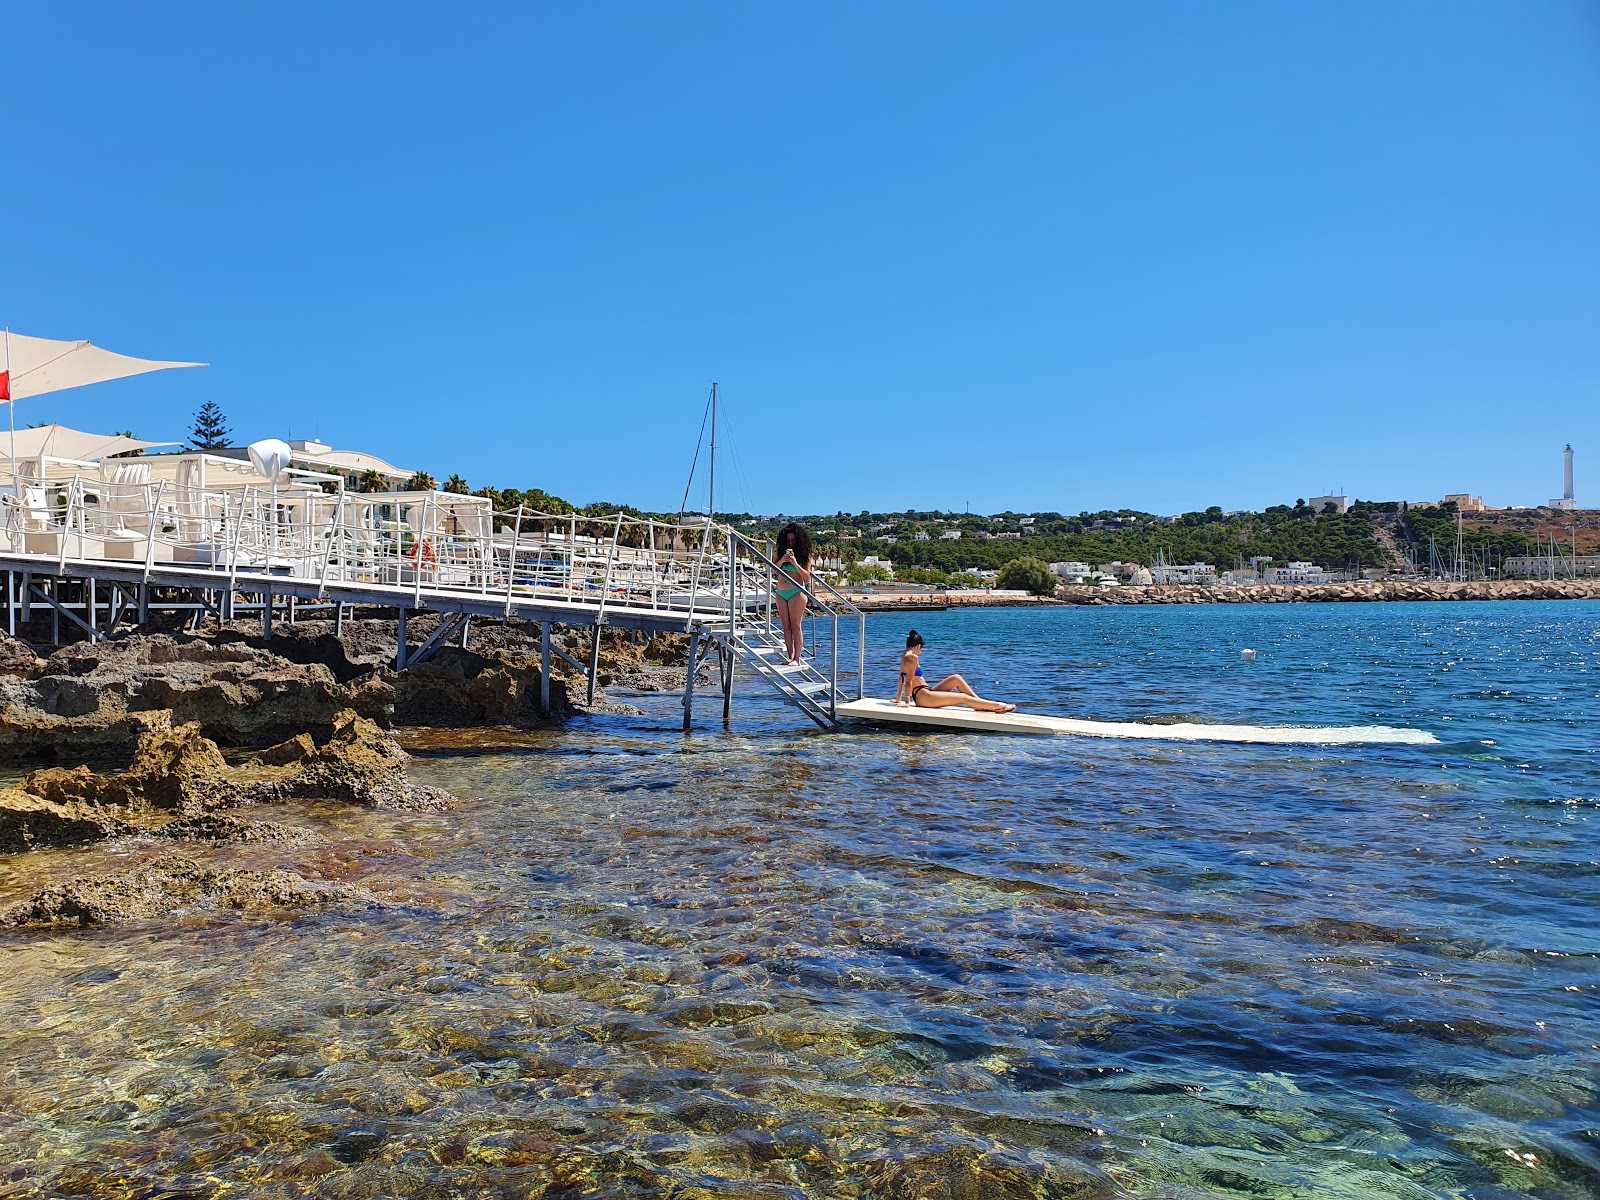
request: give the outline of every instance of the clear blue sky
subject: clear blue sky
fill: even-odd
[[[1340,487],[1357,496],[1418,499],[1468,489],[1495,503],[1536,503],[1558,493],[1561,444],[1577,446],[1580,500],[1600,505],[1600,8],[1591,3],[941,3],[221,4],[9,3],[3,20],[7,171],[0,193],[0,318],[18,331],[215,364],[21,403],[18,418],[181,438],[197,405],[214,398],[246,438],[312,434],[436,474],[675,509],[710,380],[722,382],[733,436],[719,506],[767,512],[878,508],[1047,509],[1257,507]]]

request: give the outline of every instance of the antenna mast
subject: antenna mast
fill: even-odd
[[[713,380],[711,398],[711,432],[708,507],[707,519],[709,523],[714,516],[715,506],[715,482],[717,433],[718,384]]]

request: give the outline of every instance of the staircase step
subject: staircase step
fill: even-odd
[[[831,686],[827,680],[817,680],[798,683],[791,685],[798,691],[804,694],[809,695],[829,690]]]

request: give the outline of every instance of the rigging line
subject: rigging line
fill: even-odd
[[[698,438],[684,495],[680,505],[679,521],[680,525],[686,511],[688,498],[697,466],[699,452],[704,440],[705,430],[710,416],[713,392],[707,399],[705,412],[703,416],[701,430]]]
[[[739,452],[738,444],[731,430],[731,424],[728,420],[728,407],[725,399],[722,403],[723,422],[728,425],[726,436],[733,460],[736,475],[740,483],[745,503],[745,513],[751,513],[751,499],[748,481],[742,466],[742,457]]]

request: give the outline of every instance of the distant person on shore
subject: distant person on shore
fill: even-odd
[[[797,522],[791,522],[779,532],[776,543],[777,565],[780,571],[800,585],[810,582],[813,554],[812,538],[806,528]],[[787,665],[800,665],[803,648],[803,623],[807,598],[804,590],[798,586],[774,586],[775,602],[783,628]]]
[[[906,649],[901,661],[899,681],[895,699],[897,705],[907,704],[918,707],[966,706],[981,712],[1000,713],[1015,712],[1017,705],[988,700],[978,696],[960,674],[953,674],[932,685],[927,683],[920,659],[925,640],[913,629],[907,636]]]

